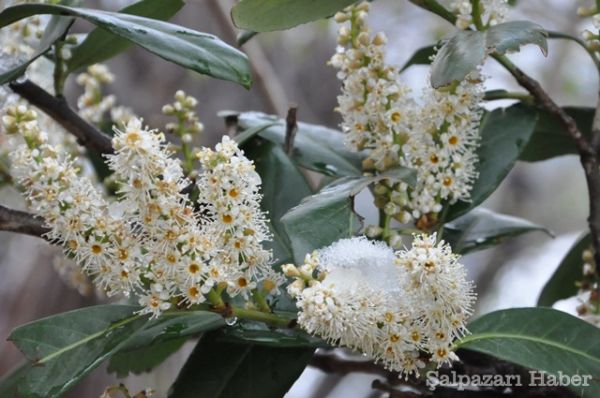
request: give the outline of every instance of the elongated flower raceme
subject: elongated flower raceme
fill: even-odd
[[[504,22],[505,19],[508,12],[508,0],[479,0],[479,8],[481,23],[489,26]],[[452,0],[450,3],[450,9],[457,17],[455,25],[460,29],[468,29],[474,25],[473,16],[473,8],[471,0]]]
[[[200,157],[206,166],[197,180],[202,201],[199,209],[195,209],[187,196],[180,192],[190,183],[184,176],[178,159],[170,157],[163,134],[144,127],[139,119],[131,119],[123,131],[116,128],[113,143],[115,154],[108,156],[108,163],[120,188],[117,201],[108,203],[89,180],[78,176],[69,156],[61,155],[60,150],[48,143],[44,133],[40,131],[33,114],[15,127],[26,141],[12,156],[14,172],[20,183],[26,188],[31,209],[44,218],[51,231],[48,237],[60,244],[108,294],[137,294],[145,311],[156,316],[174,304],[195,304],[205,301],[207,292],[218,285],[226,287],[230,296],[246,295],[261,282],[267,291],[276,291],[281,278],[273,275],[269,268],[271,253],[260,246],[269,237],[266,218],[259,208],[260,179],[254,170],[252,162],[246,159],[233,141],[225,138],[215,151],[205,150]]]
[[[467,281],[464,268],[452,252],[450,246],[442,241],[437,244],[435,235],[415,235],[412,248],[396,252],[384,244],[372,242],[363,237],[342,240],[308,255],[305,264],[298,268],[290,265],[284,267],[285,274],[296,278],[289,286],[287,291],[297,299],[297,305],[300,310],[298,322],[307,332],[320,336],[331,343],[355,349],[382,363],[386,368],[406,375],[417,374],[427,359],[439,365],[457,359],[451,348],[454,340],[467,334],[465,323],[471,312],[475,297],[472,283]]]
[[[342,92],[338,99],[338,109],[343,119],[341,126],[347,135],[346,145],[352,150],[365,152],[366,156],[363,166],[366,170],[378,173],[399,165],[414,169],[417,173],[417,184],[413,189],[403,182],[383,183],[376,193],[379,197],[377,203],[387,216],[403,223],[416,222],[425,229],[434,223],[444,204],[459,201],[469,201],[473,183],[478,175],[475,166],[478,160],[476,152],[479,142],[478,130],[482,114],[480,106],[483,96],[482,78],[476,70],[463,81],[456,85],[438,90],[428,87],[418,99],[411,99],[409,91],[400,79],[397,68],[386,65],[384,59],[385,39],[383,33],[371,34],[365,23],[369,3],[362,3],[346,9],[336,15],[336,21],[341,24],[338,39],[340,45],[330,63],[339,70],[338,76],[342,81]]]

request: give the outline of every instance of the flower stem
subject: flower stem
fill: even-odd
[[[235,307],[231,307],[231,315],[240,319],[245,319],[259,321],[272,326],[284,328],[289,328],[293,323],[293,319],[283,317],[279,315],[272,313],[268,313],[261,311]]]

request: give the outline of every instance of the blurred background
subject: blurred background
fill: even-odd
[[[298,120],[334,127],[338,126],[340,119],[334,111],[339,88],[334,69],[326,65],[334,51],[336,28],[333,22],[321,21],[285,31],[259,35],[243,46],[255,69],[255,84],[251,90],[189,72],[137,48],[132,48],[107,63],[117,79],[107,90],[117,96],[119,103],[133,108],[151,127],[162,128],[168,120],[160,112],[162,105],[171,102],[176,90],[182,89],[199,99],[199,115],[206,128],[199,144],[212,146],[224,132],[223,120],[216,115],[221,110],[255,110],[284,116],[290,103],[298,104]],[[538,163],[519,163],[484,206],[500,212],[526,218],[553,231],[556,237],[552,239],[541,233],[533,233],[504,243],[496,248],[464,257],[471,277],[476,281],[479,296],[477,312],[483,313],[502,308],[535,305],[539,292],[573,242],[585,230],[588,204],[584,177],[577,157],[567,156]],[[84,297],[63,283],[51,266],[54,249],[38,239],[0,232],[0,340],[0,376],[21,361],[23,357],[6,338],[14,326],[43,317],[94,303],[94,296]],[[526,47],[510,58],[543,85],[561,105],[595,106],[598,85],[596,71],[583,50],[571,42],[552,40],[549,44],[549,55],[545,59],[535,45]],[[452,31],[454,26],[404,0],[376,0],[369,19],[373,30],[383,30],[388,37],[388,61],[400,66],[420,47],[432,44]],[[376,397],[382,394],[370,388],[374,375],[331,376],[309,367],[288,394],[287,398],[326,397]],[[579,36],[590,22],[577,17],[576,10],[583,1],[547,0],[520,0],[508,19],[529,19],[547,28]],[[214,34],[234,46],[237,30],[231,25],[228,13],[234,0],[188,0],[188,4],[172,21],[187,27]],[[124,382],[133,393],[149,386],[157,391],[156,396],[163,397],[192,347],[191,342],[152,373],[128,378]],[[104,367],[97,370],[66,396],[71,397],[98,397],[106,386],[119,383]],[[488,88],[518,89],[511,77],[498,65],[488,61],[483,72],[489,76]],[[403,73],[405,81],[418,93],[427,82],[428,70],[425,66],[413,66]],[[117,10],[132,2],[117,0],[87,0],[85,5],[109,10]],[[17,191],[5,187],[0,192],[0,203],[14,207],[23,207]],[[359,212],[368,218],[374,216],[369,194],[360,194],[357,203]],[[81,91],[72,80],[68,85],[68,97],[73,105]],[[497,101],[487,105],[492,108],[510,103]],[[86,31],[90,27],[82,24],[76,28]]]

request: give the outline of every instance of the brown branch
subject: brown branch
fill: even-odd
[[[0,231],[6,231],[20,233],[38,237],[42,237],[45,233],[50,232],[48,228],[44,226],[44,222],[38,218],[29,213],[8,208],[0,205]]]
[[[597,269],[600,270],[600,162],[599,158],[600,148],[600,102],[596,111],[592,128],[592,135],[590,141],[585,137],[577,125],[574,119],[569,115],[557,104],[553,100],[537,81],[527,75],[504,56],[498,55],[494,56],[515,78],[519,84],[530,92],[539,106],[557,117],[575,143],[578,150],[588,186],[589,206],[589,212],[588,223],[591,233],[595,259]]]
[[[286,118],[285,148],[286,154],[291,155],[293,150],[296,133],[298,128],[297,123],[297,105],[293,104],[294,105],[290,105]]]
[[[21,83],[13,82],[8,85],[15,93],[19,95],[51,117],[77,138],[80,144],[101,154],[113,153],[111,138],[83,119],[75,112],[70,108],[64,99],[56,98],[31,81],[27,80]]]

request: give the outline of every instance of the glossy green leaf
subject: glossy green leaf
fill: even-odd
[[[255,162],[256,170],[262,178],[262,199],[261,206],[264,211],[268,212],[269,224],[273,237],[272,241],[266,242],[266,247],[272,249],[274,257],[277,263],[285,263],[293,261],[293,257],[290,242],[280,219],[292,208],[300,203],[303,198],[311,195],[311,191],[304,177],[284,152],[281,146],[270,141],[259,139],[255,139],[243,146],[246,155]]]
[[[538,115],[528,107],[519,104],[503,109],[497,109],[485,115],[482,121],[480,129],[481,138],[480,145],[477,151],[479,162],[478,166],[479,176],[473,185],[470,202],[458,202],[450,207],[446,221],[452,220],[467,212],[480,204],[492,194],[509,172],[527,144],[533,132]]]
[[[209,397],[214,398],[264,398],[283,397],[302,372],[308,362],[312,357],[314,349],[306,348],[272,347],[234,343],[221,339],[220,333],[207,333],[201,338],[193,352],[188,359],[170,390],[169,397],[184,398]]]
[[[294,142],[294,148],[291,158],[300,166],[328,175],[346,176],[351,175],[356,176],[362,174],[361,161],[359,155],[346,149],[344,142],[344,134],[339,131],[322,126],[304,123],[299,123]],[[259,132],[259,136],[281,145],[285,143],[285,121],[277,117],[257,112],[247,112],[239,114],[238,119],[239,126],[242,130],[246,130],[267,124],[276,123]]]
[[[553,157],[578,153],[577,149],[572,138],[565,130],[562,123],[553,115],[541,110],[536,110],[539,116],[534,132],[528,144],[523,151],[519,159],[531,162],[545,160]],[[565,107],[564,109],[576,122],[581,132],[588,137],[591,133],[591,127],[595,109],[591,108],[575,107]]]
[[[247,87],[251,85],[250,69],[247,57],[239,51],[223,42],[215,36],[203,33],[165,22],[133,15],[116,13],[84,8],[76,8],[45,4],[23,4],[7,8],[0,13],[0,27],[33,15],[42,14],[68,15],[82,18],[118,36],[128,40],[167,60],[197,72],[217,78],[232,81]]]
[[[139,373],[148,371],[159,364],[180,348],[187,338],[198,334],[225,326],[225,322],[221,316],[215,313],[206,311],[183,311],[179,312],[165,312],[158,318],[150,321],[124,344],[115,355],[111,357],[108,369],[111,372],[115,372],[121,377],[126,376],[128,372]]]
[[[436,88],[448,85],[455,81],[461,81],[471,72],[484,62],[486,55],[486,48],[485,37],[481,32],[465,30],[460,30],[448,40],[438,52],[438,54],[431,66],[431,85]]]
[[[388,171],[376,177],[344,177],[325,187],[316,194],[306,198],[296,207],[290,210],[281,220],[291,241],[295,263],[302,264],[306,254],[332,243],[342,238],[353,237],[362,226],[362,219],[354,211],[354,197],[369,185],[381,179],[388,178],[398,181],[402,180],[412,184],[414,180],[414,174],[411,170],[403,168]]]
[[[71,58],[67,62],[68,71],[73,71],[97,63],[102,62],[113,57],[126,49],[132,44],[130,41],[120,37],[102,28],[97,28],[86,36],[86,38],[82,43],[73,49]],[[168,20],[176,14],[185,4],[183,0],[171,0],[166,2],[163,0],[141,0],[119,11],[121,13],[141,16],[152,19],[164,20]]]
[[[329,345],[321,339],[310,335],[300,329],[280,329],[274,330],[264,324],[255,322],[246,322],[235,326],[223,329],[222,340],[232,342],[271,346],[276,347],[307,347],[311,348],[328,347]]]
[[[123,346],[131,336],[147,322],[147,318],[133,314],[139,307],[120,305],[101,305],[76,310],[38,320],[16,328],[9,337],[26,356],[32,365],[23,372],[18,382],[18,392],[21,396],[45,398],[59,397],[86,375]]]
[[[178,338],[178,339],[162,341],[151,345],[131,350],[116,353],[111,358],[107,370],[110,373],[115,373],[118,378],[122,378],[127,377],[130,373],[137,374],[148,372],[163,362],[169,357],[180,349],[187,340],[187,338]]]
[[[531,44],[537,45],[541,50],[545,57],[548,51],[547,44],[547,32],[539,25],[529,21],[510,21],[492,26],[486,32],[486,45],[489,50],[496,53],[503,54],[507,52],[515,52],[519,51],[522,45]]]
[[[207,311],[179,311],[177,312],[168,312],[164,313],[158,318],[150,321],[139,331],[133,336],[127,342],[121,349],[122,351],[134,349],[165,341],[191,336],[225,326],[225,322],[219,314]]]
[[[577,295],[578,289],[575,283],[582,279],[583,273],[583,263],[582,254],[584,250],[590,248],[591,242],[591,235],[588,233],[579,238],[577,242],[572,246],[554,273],[544,287],[538,299],[537,305],[551,307],[555,302]]]
[[[15,59],[8,55],[2,55],[0,58],[0,85],[4,84],[13,80],[24,74],[29,65],[49,50],[55,42],[59,40],[67,31],[73,22],[73,18],[69,17],[62,17],[58,16],[52,18],[49,22],[45,30],[37,48],[31,57],[27,60],[19,59]],[[1,18],[3,13],[0,13],[0,28],[2,19]]]
[[[239,28],[259,32],[271,31],[288,29],[295,26],[320,19],[327,18],[346,7],[356,2],[358,0],[329,0],[325,1],[319,0],[242,0],[232,8],[231,14],[234,24]]]
[[[439,51],[431,67],[431,85],[436,88],[449,85],[455,81],[461,81],[484,62],[488,54],[501,54],[518,51],[522,45],[535,44],[539,46],[545,56],[547,52],[547,32],[540,26],[528,21],[511,21],[492,26],[484,31],[460,30],[450,37]]]
[[[509,238],[535,231],[542,231],[552,236],[550,232],[545,228],[529,221],[517,217],[496,213],[487,209],[477,208],[451,222],[446,224],[444,230],[444,240],[450,243],[454,253],[463,254],[492,247]]]
[[[590,375],[595,377],[590,382],[590,386],[585,388],[571,388],[583,398],[595,398],[600,396],[600,382],[597,377],[600,373],[600,329],[578,318],[560,311],[547,308],[519,308],[498,311],[485,315],[471,323],[468,328],[472,334],[457,343],[458,347],[486,353],[522,366],[547,372],[554,375],[561,373],[567,375]]]
[[[436,54],[435,46],[428,46],[418,49],[411,57],[403,66],[400,71],[404,71],[413,65],[427,65],[431,64],[431,57]]]

